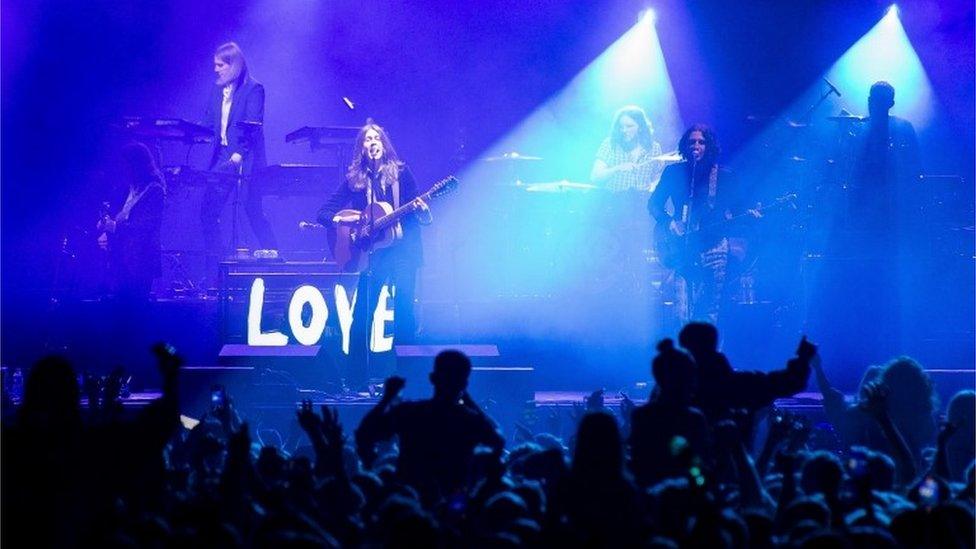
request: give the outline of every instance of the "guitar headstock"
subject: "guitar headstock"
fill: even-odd
[[[459,183],[458,179],[455,176],[451,175],[437,182],[428,190],[427,194],[432,198],[436,198],[449,193],[455,191]]]

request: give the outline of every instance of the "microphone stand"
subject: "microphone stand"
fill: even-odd
[[[235,195],[233,207],[232,226],[232,235],[233,259],[240,259],[239,254],[239,221],[241,197],[245,180],[243,172],[245,159],[242,154],[242,159],[240,165],[235,166]],[[248,143],[248,147],[253,147],[253,140],[254,132],[260,130],[263,126],[263,122],[244,120],[236,123],[237,127],[243,130],[245,139]]]
[[[235,185],[232,221],[232,246],[233,252],[232,259],[236,260],[239,259],[239,226],[238,228],[239,219],[241,194],[244,181],[243,168],[243,159],[240,165],[235,167]]]
[[[367,191],[368,195],[367,210],[369,212],[368,225],[367,255],[365,277],[365,291],[366,295],[362,297],[365,301],[366,318],[367,322],[365,344],[364,380],[368,389],[368,385],[371,363],[371,342],[375,311],[372,307],[371,300],[373,281],[373,256],[374,250],[372,243],[375,238],[375,217],[372,206],[376,201],[374,179],[375,169],[371,166],[370,174],[367,180]]]
[[[828,89],[820,95],[819,99],[812,105],[808,109],[802,116],[800,119],[800,124],[809,124],[813,114],[816,110],[830,95],[835,94],[841,98],[841,94],[833,84],[824,77],[823,81],[827,83]]]

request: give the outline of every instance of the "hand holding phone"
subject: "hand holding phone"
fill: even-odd
[[[211,392],[211,410],[220,410],[225,408],[227,403],[225,386],[220,385],[213,385]]]

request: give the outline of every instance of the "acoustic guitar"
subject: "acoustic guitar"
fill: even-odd
[[[395,209],[390,203],[376,201],[361,212],[349,209],[338,211],[337,217],[353,218],[358,216],[358,221],[338,223],[328,231],[328,241],[335,260],[343,272],[360,272],[367,266],[368,256],[371,251],[388,247],[396,240],[396,226],[402,217],[420,208],[420,201],[428,202],[454,191],[460,182],[453,176],[449,176],[432,185],[428,191]]]

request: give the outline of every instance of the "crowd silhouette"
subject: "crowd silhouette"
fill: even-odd
[[[737,371],[718,349],[718,332],[710,324],[690,323],[674,340],[661,340],[651,364],[655,387],[647,403],[636,407],[628,398],[618,410],[605,407],[600,391],[589,398],[570,437],[519,426],[509,440],[466,391],[472,364],[464,354],[448,350],[436,357],[431,374],[432,398],[402,402],[403,378],[387,379],[382,397],[351,434],[344,431],[337,409],[303,400],[295,415],[306,442],[292,452],[253,443],[246,418],[240,418],[230,398],[204,415],[191,429],[181,419],[177,396],[181,359],[173,348],[160,344],[153,348],[163,382],[162,397],[132,415],[124,413],[117,397],[123,374],[80,380],[69,362],[52,356],[33,365],[16,409],[5,393],[2,444],[2,542],[9,547],[684,547],[723,548],[974,547],[974,391],[956,393],[942,415],[932,381],[917,362],[905,356],[865,370],[864,381],[851,401],[830,384],[815,346],[804,339],[782,369],[766,373]],[[812,373],[824,397],[821,423],[775,407],[775,400],[804,390]]]

